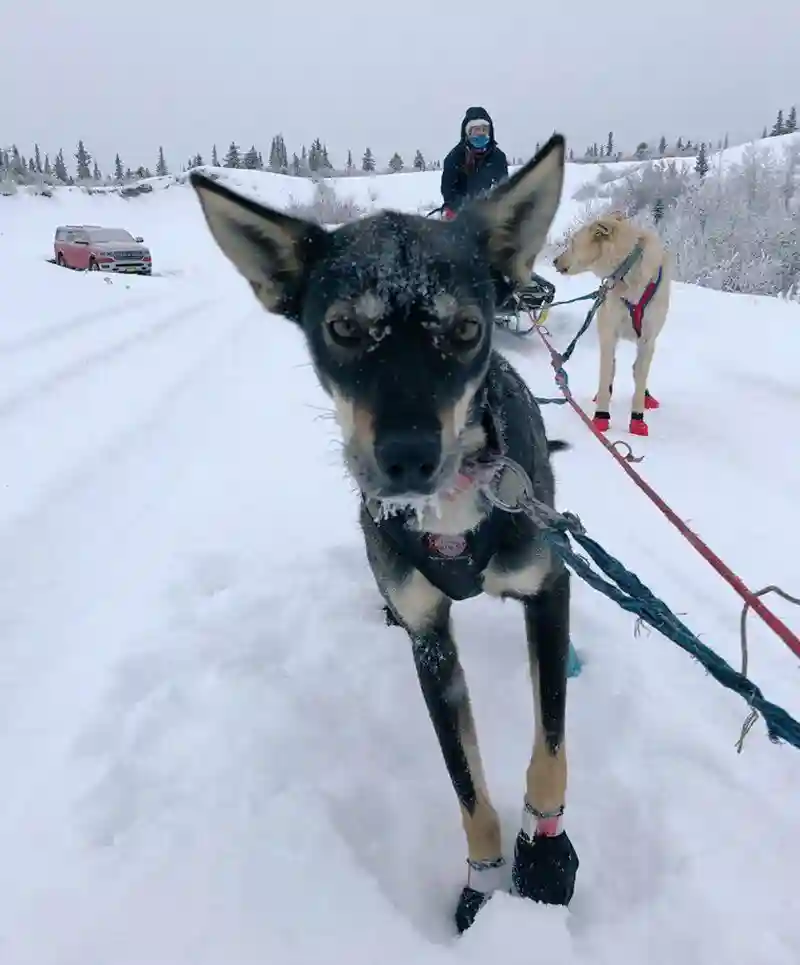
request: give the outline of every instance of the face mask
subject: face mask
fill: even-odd
[[[480,150],[486,148],[488,145],[490,140],[489,136],[484,134],[485,135],[472,135],[468,137],[468,141],[472,147]]]

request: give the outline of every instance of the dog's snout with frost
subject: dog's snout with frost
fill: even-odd
[[[553,259],[553,264],[556,270],[561,274],[565,274],[568,272],[567,255],[567,251],[562,252]]]
[[[429,495],[434,491],[442,454],[440,433],[432,431],[393,430],[388,432],[376,442],[374,449],[376,463],[385,480],[385,488],[391,491],[386,495]]]

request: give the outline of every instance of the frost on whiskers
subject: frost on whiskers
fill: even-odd
[[[422,523],[423,519],[430,518],[440,519],[444,516],[441,498],[441,494],[437,492],[429,495],[411,495],[392,498],[380,499],[378,507],[378,520],[384,520],[400,514],[411,513],[418,524]]]

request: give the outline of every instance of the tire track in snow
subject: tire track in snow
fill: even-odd
[[[163,427],[171,412],[193,394],[206,390],[217,369],[220,350],[244,337],[248,330],[247,321],[254,314],[251,310],[231,323],[215,338],[207,339],[202,351],[185,366],[177,367],[171,381],[159,391],[151,402],[137,412],[135,420],[115,433],[111,439],[93,450],[65,473],[61,473],[43,487],[36,502],[3,526],[0,553],[0,612],[7,620],[5,647],[0,685],[1,760],[10,727],[18,711],[15,698],[26,701],[25,682],[59,676],[55,671],[56,661],[64,655],[32,645],[38,636],[39,621],[22,607],[19,616],[15,611],[15,602],[31,598],[32,592],[53,600],[53,585],[44,560],[52,560],[53,547],[60,543],[56,533],[64,526],[72,527],[73,513],[65,512],[65,502],[86,497],[82,491],[90,484],[102,488],[101,475],[110,466],[115,473],[120,459],[135,457],[137,448],[152,444],[153,433]],[[14,647],[16,621],[22,616],[27,628],[18,646]],[[39,615],[46,624],[48,615],[43,611]]]
[[[101,364],[122,356],[131,349],[147,344],[162,337],[179,325],[214,303],[217,299],[205,299],[192,303],[168,314],[159,321],[145,329],[116,342],[98,351],[81,357],[46,377],[30,385],[22,391],[0,402],[0,420],[6,419],[42,397],[50,394],[75,381]]]
[[[16,340],[0,341],[0,356],[12,356],[57,341],[102,321],[119,317],[161,302],[161,297],[150,294],[145,298],[140,297],[114,308],[107,306],[97,310],[76,315],[66,321],[36,331]]]

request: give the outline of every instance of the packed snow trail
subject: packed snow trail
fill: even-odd
[[[582,862],[570,912],[496,896],[464,937],[454,939],[451,915],[465,869],[459,812],[421,699],[404,633],[385,627],[356,524],[357,496],[342,470],[335,424],[293,325],[266,315],[211,242],[191,192],[179,187],[129,203],[66,192],[55,213],[44,199],[0,199],[0,218],[16,219],[0,239],[0,281],[11,308],[0,336],[0,446],[5,456],[0,501],[0,775],[0,961],[23,965],[302,965],[325,957],[359,965],[482,961],[490,954],[510,965],[708,964],[797,965],[800,927],[795,911],[800,753],[768,742],[759,723],[738,756],[733,748],[748,709],[657,632],[634,635],[634,620],[575,579],[574,639],[587,664],[570,688],[568,826]],[[800,411],[796,377],[800,308],[771,300],[728,296],[679,285],[653,368],[652,387],[663,407],[649,415],[651,438],[633,440],[643,474],[752,587],[775,581],[796,592],[797,465],[791,444]],[[550,433],[576,446],[555,458],[560,503],[729,662],[737,665],[739,600],[630,483],[572,413],[551,405],[544,410]],[[533,728],[522,618],[516,606],[478,598],[453,609],[490,786],[511,848],[519,816]],[[145,236],[171,273],[152,279],[106,279],[62,271],[43,262],[55,220],[122,223]],[[769,697],[799,715],[797,660],[752,616],[750,674]],[[540,396],[557,394],[541,343],[497,339]],[[596,345],[590,333],[567,367],[577,400],[588,406],[595,389]],[[612,412],[617,437],[625,437],[632,356],[622,346]],[[552,310],[548,324],[563,347],[582,319],[581,305]],[[545,263],[541,269],[567,298],[591,288],[591,278],[558,279]],[[418,182],[409,209],[427,201],[428,178]],[[769,602],[792,627],[799,619],[787,603]]]

